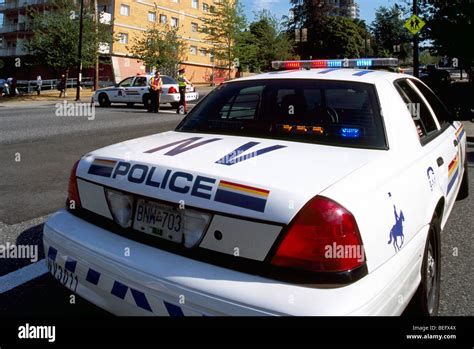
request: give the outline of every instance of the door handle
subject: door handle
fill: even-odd
[[[458,140],[456,139],[455,140],[454,138],[453,143],[456,148],[459,144]]]
[[[438,167],[441,167],[444,163],[444,161],[442,157],[439,157],[437,160]]]

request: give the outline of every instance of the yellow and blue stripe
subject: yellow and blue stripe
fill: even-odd
[[[461,125],[456,132],[456,134],[455,134],[458,141],[460,143],[465,133],[465,131],[463,126],[461,123]]]
[[[449,181],[447,191],[448,195],[451,190],[456,182],[457,179],[459,175],[459,168],[458,163],[459,165],[459,158],[457,154],[456,156],[451,162],[449,165],[448,170],[448,177]]]
[[[260,212],[264,212],[268,196],[270,191],[263,189],[221,180],[217,189],[216,194],[214,199],[215,201],[243,208]]]
[[[104,177],[110,177],[117,162],[118,161],[103,159],[95,159],[92,163],[89,169],[88,173],[91,174]]]

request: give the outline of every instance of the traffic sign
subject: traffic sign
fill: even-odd
[[[424,27],[426,23],[419,17],[417,15],[413,14],[405,23],[404,26],[414,35],[415,35]]]

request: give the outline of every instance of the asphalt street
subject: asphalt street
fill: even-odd
[[[86,117],[56,116],[54,103],[35,103],[35,105],[0,105],[0,244],[35,245],[40,253],[37,259],[42,260],[42,227],[49,214],[64,206],[66,196],[68,176],[72,165],[81,155],[98,148],[125,140],[173,129],[182,118],[169,108],[158,114],[151,114],[138,107],[132,108],[122,107],[96,108],[95,120],[90,120]],[[7,276],[8,282],[0,286],[0,317],[23,316],[104,316],[108,314],[78,297],[71,305],[71,293],[57,283],[46,273],[42,266],[38,268],[29,261],[11,258],[0,260],[0,279]],[[474,219],[474,142],[469,144],[468,152],[469,159],[471,196],[466,200],[457,202],[442,235],[442,264],[441,315],[474,315],[474,292],[472,286],[474,278],[474,241],[473,237]],[[467,135],[474,138],[474,124],[466,122]],[[36,276],[28,279],[25,274]]]

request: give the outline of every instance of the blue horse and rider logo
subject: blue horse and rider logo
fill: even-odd
[[[398,214],[395,204],[393,206],[394,209],[395,223],[392,227],[390,231],[390,238],[388,242],[388,244],[393,244],[396,253],[400,250],[403,245],[404,241],[403,227],[403,223],[405,220],[404,215],[402,210],[400,209]],[[391,193],[389,193],[389,197],[391,197]]]

